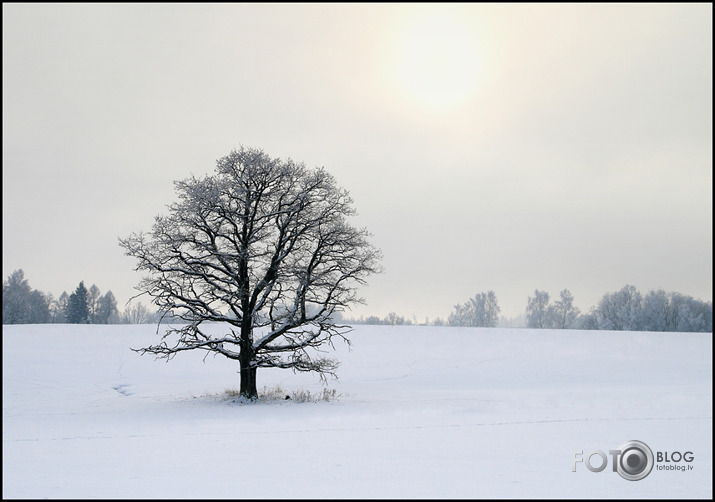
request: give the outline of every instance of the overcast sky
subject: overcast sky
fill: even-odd
[[[140,278],[116,239],[146,229],[174,198],[173,180],[212,173],[217,159],[242,145],[330,171],[355,200],[357,226],[367,227],[384,256],[384,271],[360,291],[368,306],[354,308],[353,316],[393,312],[421,321],[448,316],[454,306],[481,292],[495,291],[504,316],[520,315],[536,289],[548,291],[555,300],[562,289],[570,289],[582,311],[596,304],[602,295],[632,284],[643,293],[660,288],[712,301],[712,4],[23,4],[3,3],[3,281],[16,269],[23,269],[31,287],[55,295],[73,291],[81,280],[115,294],[122,309]]]

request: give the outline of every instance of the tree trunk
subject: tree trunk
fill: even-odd
[[[251,366],[251,361],[244,362],[243,358],[241,358],[240,381],[240,395],[249,399],[256,399],[258,396],[257,391],[256,378],[257,368]]]
[[[254,365],[254,352],[250,338],[244,336],[239,360],[240,364],[240,395],[249,399],[256,399],[258,396],[257,392],[256,377],[257,368]]]

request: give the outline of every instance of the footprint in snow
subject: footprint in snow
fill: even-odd
[[[112,388],[116,391],[121,394],[125,396],[129,396],[132,394],[126,389],[130,386],[126,384],[121,384],[114,387]]]

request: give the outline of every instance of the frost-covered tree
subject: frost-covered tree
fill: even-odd
[[[673,331],[690,332],[712,332],[713,320],[713,311],[711,302],[705,302],[686,295],[673,292],[670,294],[671,310],[675,313],[672,322]]]
[[[643,330],[648,331],[676,331],[674,328],[677,314],[673,310],[669,296],[664,290],[660,289],[659,290],[650,292],[642,298],[641,312],[638,318],[638,327]]]
[[[3,284],[2,296],[3,318],[2,320],[3,324],[10,324],[45,323],[50,322],[49,300],[47,295],[37,290],[33,290],[30,286],[28,281],[24,277],[24,273],[22,269],[18,269],[11,274]]]
[[[712,331],[712,304],[694,299],[695,298],[675,292],[668,293],[660,289],[648,293],[643,298],[639,329],[651,331],[696,332]]]
[[[22,269],[18,269],[11,274],[3,284],[2,297],[2,320],[3,324],[17,324],[29,322],[29,311],[28,306],[31,289],[28,282],[24,277],[24,273]]]
[[[454,310],[450,315],[448,319],[448,323],[453,326],[490,327],[496,327],[499,320],[500,309],[496,295],[493,290],[476,294],[465,303],[455,305]]]
[[[549,307],[549,292],[536,290],[535,291],[534,297],[527,297],[526,319],[528,328],[554,328],[554,310]]]
[[[606,330],[639,330],[641,326],[642,296],[633,285],[626,285],[620,291],[605,294],[599,302],[595,312],[599,329]]]
[[[668,293],[661,289],[651,291],[645,295],[641,295],[634,286],[627,285],[619,291],[614,293],[608,293],[602,297],[597,306],[589,315],[589,329],[648,331],[690,332],[695,331],[703,332],[712,331],[712,303],[704,302],[683,294],[674,292]]]
[[[568,289],[565,289],[560,292],[560,297],[551,308],[553,313],[552,315],[554,328],[559,329],[566,329],[576,327],[577,322],[580,312],[578,308],[573,305],[574,296]]]
[[[314,371],[321,375],[334,374],[338,362],[321,355],[316,349],[336,337],[344,339],[350,328],[336,323],[332,315],[361,300],[356,294],[356,286],[364,283],[366,276],[378,271],[380,254],[368,241],[367,230],[354,228],[347,220],[354,212],[351,198],[323,168],[312,170],[290,160],[271,158],[261,150],[241,148],[217,161],[215,175],[175,182],[179,201],[169,206],[169,215],[156,217],[152,232],[133,234],[119,241],[126,253],[138,259],[137,270],[147,273],[137,289],[151,296],[161,315],[174,315],[186,322],[185,326],[168,328],[161,343],[138,350],[169,359],[181,351],[204,350],[238,361],[240,368],[240,394],[248,398],[257,397],[256,372],[261,367],[291,368],[295,371]],[[220,336],[203,329],[206,322],[220,322],[227,328]]]
[[[87,301],[88,297],[88,291],[84,285],[83,280],[69,297],[67,308],[67,322],[75,324],[84,324],[90,322],[88,305]]]
[[[580,316],[577,322],[577,329],[590,330],[599,330],[598,322],[598,318],[595,311],[595,307],[591,307],[588,312]]]

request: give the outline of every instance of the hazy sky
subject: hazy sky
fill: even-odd
[[[384,274],[372,277],[361,293],[368,302],[351,313],[383,316],[392,311],[418,321],[448,316],[454,306],[479,292],[495,291],[504,316],[519,315],[536,288],[554,297],[569,288],[581,310],[595,305],[602,295],[632,283],[643,293],[660,288],[712,301],[712,4],[3,4],[3,280],[20,267],[33,288],[55,295],[73,291],[81,280],[114,293],[123,309],[140,277],[116,240],[134,231],[149,230],[155,216],[174,200],[173,180],[214,172],[215,161],[241,145],[329,170],[352,195],[359,213],[355,225],[367,227],[384,255]]]

